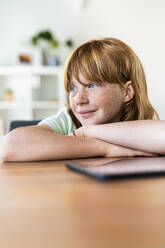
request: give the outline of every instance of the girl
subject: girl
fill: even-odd
[[[55,115],[47,118],[42,121],[36,126],[18,128],[4,136],[1,141],[1,159],[8,161],[52,160],[59,159],[66,159],[99,156],[113,157],[128,156],[152,156],[165,153],[165,122],[157,120],[158,116],[148,99],[146,81],[143,68],[138,58],[131,48],[121,41],[113,38],[105,38],[103,39],[90,41],[82,45],[75,50],[69,58],[66,64],[64,81],[66,90],[68,94],[68,102],[66,107],[61,110]]]

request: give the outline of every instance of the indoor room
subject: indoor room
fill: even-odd
[[[1,32],[0,47],[0,248],[135,248],[165,248],[164,234],[165,226],[164,216],[165,204],[164,192],[165,178],[165,99],[164,68],[165,48],[165,0],[59,0],[0,0],[0,28]]]
[[[57,112],[61,107],[65,105],[67,97],[64,90],[63,81],[64,64],[67,58],[74,48],[86,41],[91,39],[107,37],[114,37],[124,41],[137,53],[143,65],[146,74],[149,98],[159,115],[160,119],[164,119],[164,94],[163,73],[164,51],[163,47],[165,39],[164,28],[164,3],[162,0],[156,1],[132,1],[128,0],[124,1],[118,0],[114,2],[106,0],[101,1],[97,0],[57,0],[37,1],[1,0],[0,17],[1,36],[0,57],[0,110],[1,134],[5,133],[9,130],[11,121],[18,120],[40,120]]]

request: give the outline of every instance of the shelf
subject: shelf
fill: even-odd
[[[18,65],[16,66],[0,66],[0,76],[4,76],[9,75],[7,76],[16,75],[30,75],[28,74],[35,75],[57,75],[62,73],[64,69],[63,66],[36,66]]]
[[[3,118],[6,128],[12,119],[43,119],[49,116],[58,112],[58,110],[64,106],[67,99],[64,87],[64,66],[43,66],[21,65],[14,65],[12,66],[0,66],[0,117]],[[3,100],[7,89],[11,89],[13,92],[14,100],[10,102]],[[3,132],[7,132],[7,128],[6,130]]]
[[[24,109],[28,108],[29,110],[29,108],[34,109],[59,109],[62,105],[63,107],[65,103],[62,101],[44,101],[28,102],[6,102],[0,101],[0,109],[3,110],[9,109],[7,110],[14,109]]]
[[[65,105],[65,102],[61,101],[40,101],[36,102],[33,102],[31,105],[32,108],[35,109],[49,109],[47,108],[52,109],[58,109]]]

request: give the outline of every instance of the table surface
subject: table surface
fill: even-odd
[[[101,182],[78,173],[71,171],[65,167],[65,161],[50,161],[46,162],[37,162],[3,163],[0,164],[0,247],[5,248],[43,248],[47,247],[68,248],[104,248],[108,247],[117,248],[158,248],[165,248],[165,177],[117,180],[105,182]]]

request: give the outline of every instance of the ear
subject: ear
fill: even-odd
[[[124,85],[124,102],[128,102],[129,101],[134,97],[135,93],[133,86],[131,81],[127,81]]]

